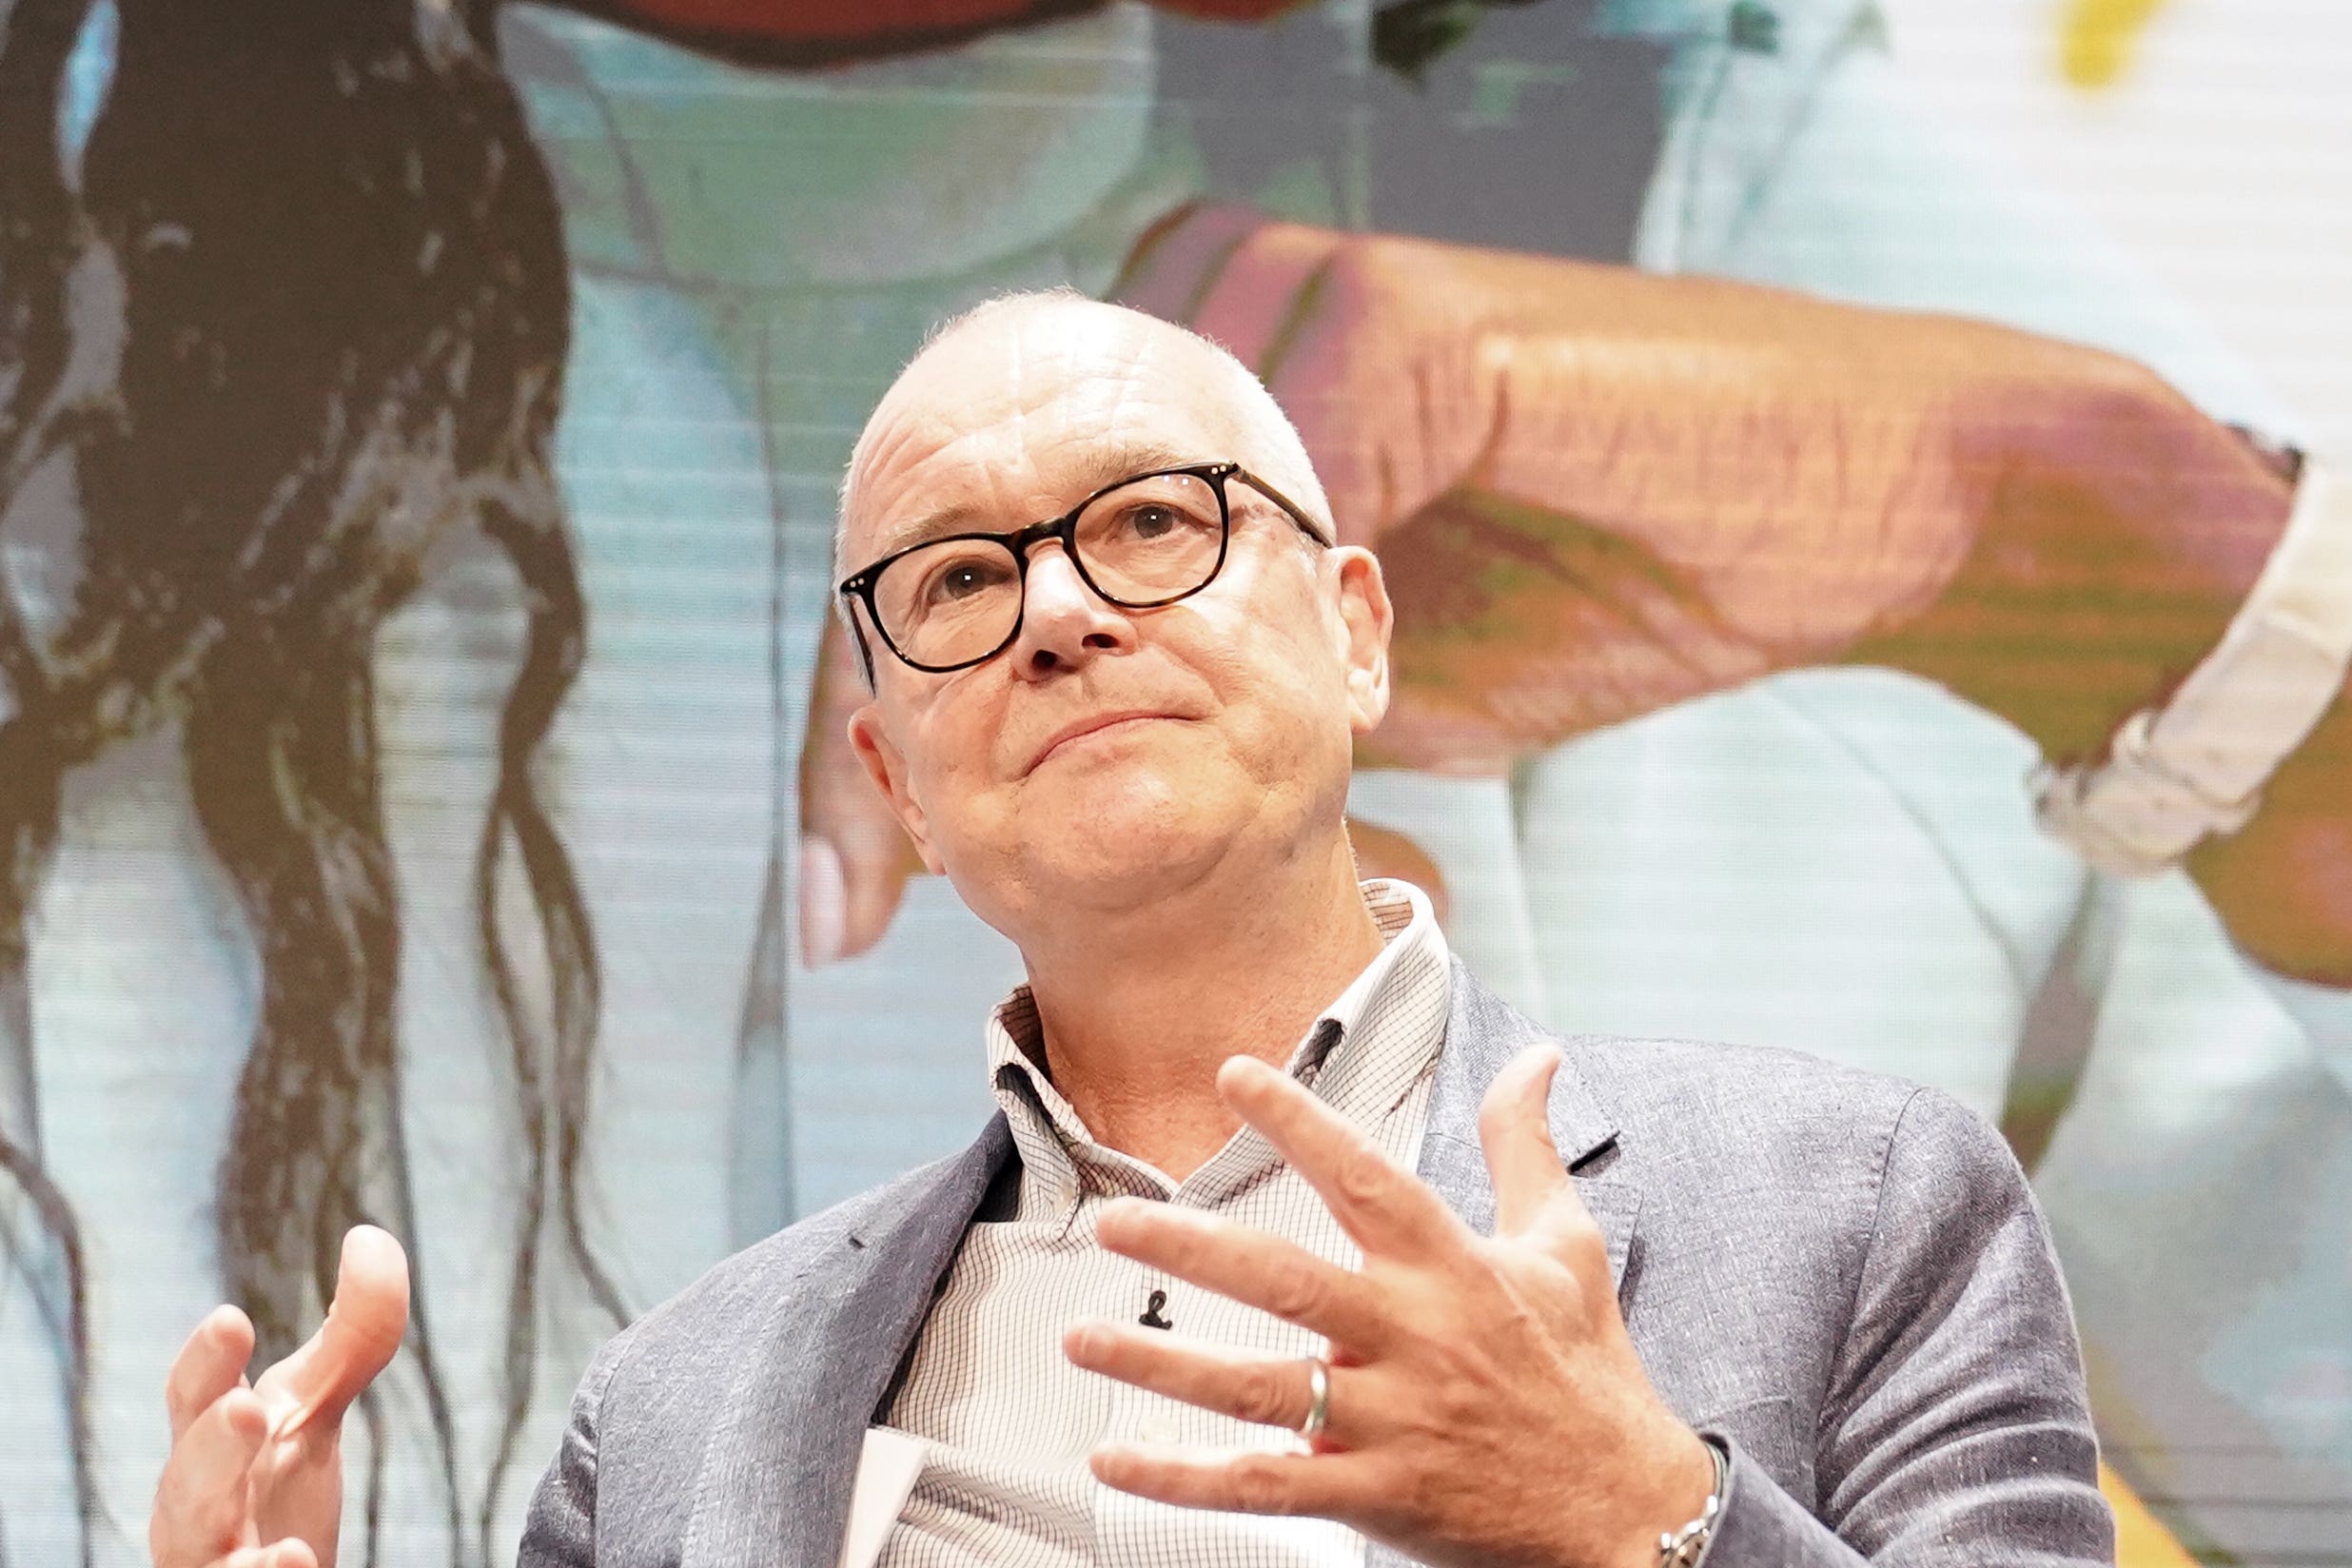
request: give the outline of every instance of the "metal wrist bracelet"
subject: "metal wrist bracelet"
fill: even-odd
[[[1661,1533],[1658,1539],[1657,1568],[1694,1568],[1703,1555],[1719,1515],[1729,1478],[1728,1455],[1723,1445],[1714,1438],[1702,1436],[1714,1463],[1715,1482],[1699,1515],[1676,1532]]]

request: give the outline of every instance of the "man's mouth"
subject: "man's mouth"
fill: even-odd
[[[1050,736],[1033,756],[1025,772],[1030,772],[1066,746],[1096,736],[1127,730],[1147,722],[1178,719],[1177,715],[1159,711],[1134,710],[1108,712],[1091,715],[1065,725]]]

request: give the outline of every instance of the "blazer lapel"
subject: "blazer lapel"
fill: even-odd
[[[989,1186],[1012,1150],[1001,1115],[970,1149],[937,1166],[931,1179],[904,1188],[896,1203],[832,1241],[785,1289],[752,1343],[705,1450],[680,1568],[832,1568],[837,1559],[865,1432],[888,1385],[911,1347]]]
[[[1615,1114],[1595,1093],[1580,1065],[1584,1043],[1547,1031],[1499,1000],[1456,957],[1452,967],[1452,1005],[1434,1084],[1417,1173],[1478,1231],[1492,1234],[1495,1200],[1478,1129],[1478,1112],[1488,1087],[1511,1059],[1531,1045],[1550,1045],[1563,1055],[1547,1098],[1547,1117],[1554,1142],[1607,1242],[1612,1273],[1620,1287],[1640,1203],[1638,1188],[1613,1178],[1619,1134]]]

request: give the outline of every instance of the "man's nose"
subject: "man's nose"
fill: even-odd
[[[1136,632],[1126,613],[1098,595],[1086,583],[1068,553],[1057,543],[1049,541],[1031,550],[1026,575],[1025,602],[1020,632],[1008,653],[1019,676],[1034,679],[1076,668],[1096,656],[1132,651]]]

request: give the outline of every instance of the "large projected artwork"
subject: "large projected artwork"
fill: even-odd
[[[473,0],[0,0],[0,1525],[5,1568],[137,1565],[163,1450],[162,1369],[212,1302],[243,1304],[273,1357],[308,1332],[346,1225],[372,1219],[409,1243],[419,1284],[408,1345],[352,1425],[344,1562],[419,1568],[506,1562],[585,1358],[617,1326],[771,1228],[970,1140],[990,1109],[980,1029],[1018,957],[916,866],[841,736],[861,679],[831,610],[834,487],[868,408],[938,321],[1006,290],[1066,285],[1189,323],[1247,360],[1298,421],[1345,537],[1380,551],[1399,611],[1394,715],[1360,755],[1351,822],[1363,865],[1430,888],[1457,951],[1554,1028],[1774,1043],[1938,1085],[1999,1124],[2034,1179],[2073,1288],[2127,1565],[2352,1561],[2352,700],[2284,763],[2244,830],[2154,875],[2099,871],[2035,823],[2035,769],[2091,756],[2215,645],[2313,473],[2351,463],[2352,28],[2329,7],[1833,0],[597,0],[563,6]]]

